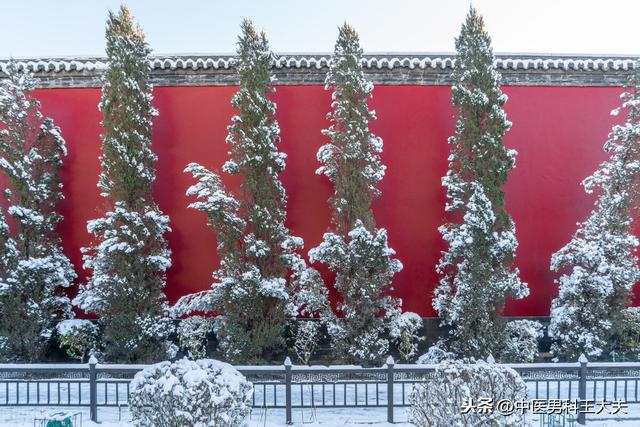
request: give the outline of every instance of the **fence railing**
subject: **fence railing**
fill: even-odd
[[[266,410],[275,408],[284,409],[287,423],[291,423],[293,409],[348,408],[372,407],[386,408],[388,422],[394,422],[395,408],[409,407],[409,395],[415,384],[427,381],[433,377],[437,365],[419,365],[397,364],[390,357],[384,366],[371,368],[355,366],[295,366],[287,359],[283,365],[269,366],[235,366],[254,386],[252,407]],[[98,364],[93,360],[87,364],[0,364],[0,406],[58,406],[89,407],[91,421],[98,421],[98,408],[128,406],[130,383],[135,374],[147,365],[126,365]],[[623,400],[627,403],[640,403],[640,363],[589,363],[585,359],[577,363],[544,363],[507,365],[519,373],[527,385],[530,399],[604,400]],[[578,413],[578,423],[585,424],[585,410]]]

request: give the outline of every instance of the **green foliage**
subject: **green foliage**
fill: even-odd
[[[502,108],[508,98],[500,91],[500,77],[495,68],[490,38],[484,28],[483,19],[472,6],[456,42],[457,58],[453,73],[452,102],[457,114],[456,133],[449,140],[450,148],[449,169],[442,181],[447,190],[447,210],[453,221],[439,228],[449,248],[442,255],[437,268],[440,279],[432,304],[445,324],[452,327],[450,347],[458,356],[484,358],[492,353],[496,354],[504,344],[506,326],[501,313],[508,298],[522,298],[528,295],[527,285],[520,281],[518,269],[513,266],[517,244],[514,223],[505,209],[503,186],[507,180],[508,174],[515,164],[515,151],[506,149],[503,144],[503,135],[511,127]]]
[[[11,217],[8,221],[4,210],[0,212],[0,355],[7,360],[35,361],[43,357],[57,321],[71,316],[71,304],[61,289],[71,286],[76,275],[68,258],[63,254],[60,239],[56,229],[62,218],[57,210],[57,203],[63,198],[59,176],[59,171],[66,153],[65,141],[51,119],[42,117],[39,102],[30,94],[36,85],[31,75],[18,71],[14,63],[9,63],[8,78],[0,83],[0,172],[5,183],[2,205],[8,206],[6,213]]]
[[[144,32],[134,21],[127,7],[122,5],[118,13],[109,11],[106,33],[106,50],[108,61],[108,67],[103,77],[102,99],[99,107],[103,115],[102,123],[104,130],[101,161],[102,172],[100,175],[99,188],[105,194],[133,209],[147,205],[155,177],[155,163],[157,159],[151,148],[151,118],[158,113],[151,105],[152,100],[148,60],[151,50],[145,40]]]
[[[579,224],[570,241],[551,257],[551,269],[562,273],[558,280],[560,294],[552,302],[549,334],[554,340],[551,351],[558,357],[574,360],[584,353],[591,358],[599,356],[609,348],[611,334],[624,327],[623,309],[630,304],[633,286],[640,280],[637,252],[640,241],[633,232],[633,216],[638,212],[640,164],[640,72],[637,67],[621,96],[622,106],[612,112],[616,114],[622,109],[626,114],[626,122],[613,126],[604,147],[610,157],[591,175],[581,183],[588,194],[595,193],[597,197],[594,207],[587,219]]]
[[[369,122],[376,119],[375,113],[369,110],[367,104],[374,86],[365,78],[361,64],[363,52],[356,31],[346,24],[341,27],[325,82],[327,90],[332,90],[332,109],[327,117],[332,124],[323,133],[331,140],[318,151],[317,158],[322,165],[316,172],[327,176],[334,186],[334,192],[329,201],[332,207],[332,228],[325,235],[321,244],[309,252],[310,260],[325,263],[336,275],[334,286],[340,297],[335,314],[328,310],[323,310],[323,318],[339,356],[350,362],[370,364],[382,361],[389,351],[389,340],[386,336],[395,316],[399,314],[400,300],[391,296],[393,276],[402,269],[402,264],[394,258],[395,252],[387,246],[387,230],[376,228],[374,216],[371,206],[373,199],[381,194],[376,184],[384,177],[385,167],[381,162],[382,140],[369,131]]]
[[[206,357],[207,345],[208,341],[207,336],[209,332],[213,330],[214,319],[200,316],[191,316],[181,321],[180,325],[177,329],[179,344],[180,349],[191,359],[202,359]]]
[[[507,322],[505,329],[504,347],[495,355],[501,363],[533,363],[539,354],[538,347],[538,342],[543,336],[543,328],[540,322],[523,319],[519,320],[514,320]]]
[[[321,337],[321,333],[322,323],[314,320],[299,320],[291,323],[292,327],[295,331],[294,335],[293,350],[299,361],[303,364],[307,365],[316,351],[318,343]]]
[[[625,356],[633,354],[636,358],[640,357],[640,307],[630,307],[623,310],[614,330],[613,328],[612,349],[615,353]]]
[[[368,99],[372,96],[373,84],[365,79],[361,66],[363,51],[360,45],[358,34],[353,27],[346,24],[339,28],[339,35],[325,83],[327,89],[333,89],[332,98],[332,110],[327,117],[333,124],[322,133],[330,138],[331,142],[320,148],[317,159],[324,165],[317,170],[328,177],[334,185],[334,192],[330,199],[333,209],[332,220],[338,232],[343,235],[347,234],[355,225],[360,220],[367,229],[372,230],[375,226],[371,204],[374,198],[380,195],[380,191],[375,185],[383,178],[386,167],[381,163],[382,140],[369,132],[369,122],[376,119],[375,112],[368,109]]]
[[[421,317],[415,313],[410,312],[406,312],[394,317],[390,332],[390,336],[394,341],[400,357],[403,361],[409,361],[418,355],[418,343],[426,338],[419,335],[423,326],[423,322]]]
[[[69,356],[78,360],[83,364],[89,352],[97,350],[98,344],[98,327],[88,320],[82,320],[72,319],[58,323],[57,328],[59,339],[60,347],[64,349]]]
[[[301,239],[290,235],[285,225],[286,213],[286,194],[279,177],[285,166],[285,155],[277,150],[277,145],[280,141],[279,128],[275,115],[276,106],[268,97],[274,92],[269,68],[272,57],[265,34],[257,32],[250,21],[244,21],[238,43],[236,67],[240,83],[239,89],[232,99],[232,106],[239,111],[228,128],[227,142],[231,147],[231,159],[224,164],[223,171],[240,177],[240,190],[236,196],[226,191],[220,176],[197,164],[190,164],[185,171],[192,174],[199,181],[186,192],[199,198],[189,206],[207,213],[209,225],[217,235],[220,267],[213,275],[218,282],[212,285],[212,290],[184,297],[174,306],[174,314],[181,315],[199,311],[219,314],[214,326],[222,351],[228,360],[241,363],[256,362],[284,349],[284,328],[288,317],[295,316],[301,309],[308,310],[325,300],[318,273],[308,268],[297,252],[304,245]]]
[[[87,229],[95,237],[94,246],[85,249],[85,268],[92,270],[92,275],[74,302],[83,310],[98,314],[104,331],[105,356],[110,360],[146,363],[167,358],[175,350],[166,339],[172,332],[171,324],[166,317],[168,309],[163,291],[166,280],[165,272],[171,264],[170,253],[163,235],[169,230],[169,218],[161,213],[152,196],[156,157],[151,148],[151,121],[156,112],[152,105],[148,58],[150,51],[140,27],[135,24],[127,8],[122,6],[117,14],[110,12],[106,31],[108,66],[103,79],[102,99],[99,106],[102,113],[104,130],[101,161],[102,170],[98,185],[110,208],[103,217],[89,222]]]

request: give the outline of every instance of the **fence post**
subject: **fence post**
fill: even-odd
[[[97,422],[97,383],[96,384],[97,376],[96,369],[97,359],[92,355],[88,361],[89,367],[90,407],[90,418],[92,422]]]
[[[578,408],[578,424],[583,426],[586,425],[586,395],[587,369],[587,365],[588,361],[585,355],[581,354],[578,360],[580,364],[579,373],[579,388],[578,392],[580,401],[580,404]]]
[[[387,373],[387,422],[394,423],[394,366],[395,362],[392,356],[389,356],[386,361]]]
[[[284,362],[285,372],[285,395],[286,417],[286,424],[289,425],[293,424],[292,419],[292,405],[291,398],[292,393],[291,389],[292,379],[292,363],[290,358],[287,356]]]

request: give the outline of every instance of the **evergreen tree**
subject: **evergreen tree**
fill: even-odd
[[[600,356],[607,347],[610,335],[619,325],[624,308],[629,304],[632,287],[640,278],[637,254],[638,240],[632,233],[632,218],[638,207],[638,181],[640,173],[640,72],[637,67],[622,96],[622,109],[627,112],[626,124],[614,126],[603,148],[611,155],[592,175],[582,182],[586,192],[598,194],[594,208],[586,221],[580,223],[571,241],[552,256],[551,270],[564,272],[559,279],[559,295],[552,303],[549,333],[554,339],[552,351],[555,355],[575,359],[582,353],[592,356]]]
[[[15,269],[18,257],[17,249],[15,240],[10,235],[9,225],[8,225],[4,211],[0,205],[0,290],[8,290],[11,285],[9,283],[11,274]]]
[[[332,226],[321,244],[309,252],[310,261],[324,263],[336,274],[335,287],[340,297],[336,314],[326,317],[328,331],[339,355],[347,361],[369,364],[382,360],[389,352],[389,340],[386,336],[400,310],[401,301],[390,296],[392,277],[402,269],[402,264],[394,257],[395,251],[387,246],[387,230],[377,228],[371,207],[372,201],[381,194],[376,185],[384,177],[385,167],[381,162],[382,140],[369,132],[369,122],[376,119],[375,112],[368,109],[367,101],[371,97],[373,86],[365,77],[361,67],[362,51],[356,31],[346,23],[339,30],[339,35],[326,79],[326,90],[332,90],[332,110],[328,115],[331,125],[324,133],[331,141],[319,149],[317,156],[322,165],[316,173],[326,175],[334,186],[334,192],[329,201],[332,207]]]
[[[284,349],[284,329],[288,317],[297,315],[299,310],[313,311],[315,304],[325,304],[325,296],[318,273],[308,267],[296,252],[303,247],[302,239],[292,236],[285,225],[286,213],[286,194],[279,177],[285,166],[285,154],[278,151],[277,146],[280,140],[278,123],[275,118],[276,105],[268,98],[275,91],[271,84],[270,65],[272,57],[265,34],[256,30],[250,21],[244,20],[238,42],[236,67],[241,87],[232,99],[232,106],[239,111],[228,128],[227,142],[231,147],[231,159],[224,164],[223,171],[241,177],[240,193],[235,197],[226,191],[218,175],[197,164],[190,164],[185,171],[192,174],[198,181],[186,194],[197,196],[199,200],[189,206],[207,214],[209,224],[217,236],[221,266],[213,275],[217,282],[212,285],[212,290],[184,297],[174,306],[174,313],[180,315],[195,311],[223,313],[216,318],[215,329],[222,350],[226,358],[235,362],[255,362]]]
[[[520,281],[518,269],[513,267],[517,243],[514,224],[505,209],[502,186],[506,183],[509,171],[515,166],[515,151],[505,149],[502,138],[511,126],[502,107],[508,98],[500,91],[500,77],[495,68],[490,38],[485,29],[482,17],[471,7],[456,43],[457,57],[453,74],[452,101],[457,113],[456,135],[449,139],[450,148],[449,169],[442,181],[447,190],[446,211],[458,219],[439,228],[449,249],[442,254],[437,269],[440,280],[432,303],[445,325],[451,326],[451,349],[460,356],[484,358],[504,347],[504,322],[501,312],[508,297],[522,298],[528,295],[527,285]]]
[[[117,14],[110,11],[106,31],[108,67],[103,78],[102,98],[99,107],[103,114],[102,170],[98,186],[111,208],[104,217],[89,221],[87,229],[96,239],[94,246],[85,249],[85,267],[93,272],[74,302],[83,310],[99,315],[104,331],[105,353],[108,359],[143,363],[165,358],[172,348],[166,339],[171,330],[163,288],[166,280],[165,272],[170,265],[170,253],[163,235],[169,229],[167,216],[163,215],[152,196],[152,185],[155,178],[156,155],[152,151],[151,139],[152,117],[158,113],[151,105],[151,86],[149,82],[149,48],[140,27],[135,24],[127,8],[122,6]]]
[[[4,211],[0,212],[0,354],[6,359],[33,361],[43,357],[57,321],[72,317],[70,300],[61,291],[71,285],[76,275],[68,258],[63,254],[60,239],[55,229],[62,218],[57,209],[57,203],[63,198],[58,173],[66,153],[65,141],[51,119],[42,117],[39,103],[30,93],[36,85],[30,74],[19,72],[14,63],[10,63],[7,69],[8,78],[0,84],[0,168],[7,181],[4,196],[12,226],[10,230]]]

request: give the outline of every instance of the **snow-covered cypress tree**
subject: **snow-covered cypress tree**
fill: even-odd
[[[9,226],[6,219],[5,212],[0,205],[0,289],[7,289],[10,285],[7,283],[10,279],[11,272],[14,270],[18,257],[15,240],[10,235]]]
[[[42,117],[39,103],[30,93],[35,87],[34,79],[28,74],[19,71],[12,61],[6,69],[9,78],[0,82],[0,168],[7,181],[4,196],[12,227],[8,225],[4,211],[0,212],[0,320],[0,354],[6,359],[34,361],[43,356],[57,321],[72,316],[70,300],[63,294],[63,288],[70,287],[76,275],[68,258],[63,254],[60,239],[55,229],[62,218],[57,209],[57,204],[62,198],[62,185],[59,180],[59,170],[66,155],[65,141],[51,119]]]
[[[189,206],[207,214],[209,224],[217,236],[221,266],[213,275],[216,280],[211,290],[184,297],[174,306],[174,314],[181,315],[193,311],[216,312],[222,314],[216,318],[215,330],[225,357],[233,362],[256,362],[284,348],[284,329],[288,317],[297,315],[299,308],[311,313],[325,304],[326,296],[318,272],[309,268],[297,252],[303,245],[302,239],[292,236],[285,225],[286,213],[286,194],[278,175],[285,169],[285,154],[278,151],[277,146],[280,140],[278,123],[275,118],[276,105],[268,98],[274,91],[270,69],[272,57],[265,34],[256,30],[250,21],[244,20],[238,42],[236,67],[240,84],[239,90],[232,99],[232,106],[239,111],[228,128],[227,143],[231,145],[230,160],[223,165],[223,172],[240,176],[241,184],[237,197],[226,191],[220,176],[197,164],[190,164],[185,171],[192,174],[199,181],[186,192],[199,198]]]
[[[320,245],[309,252],[310,261],[324,263],[336,274],[335,287],[340,296],[336,315],[329,316],[327,328],[339,355],[347,361],[368,364],[382,360],[388,353],[390,344],[387,335],[395,317],[399,315],[400,300],[391,296],[393,276],[402,269],[402,264],[394,258],[395,252],[387,245],[387,230],[376,227],[371,203],[381,193],[376,184],[384,177],[385,167],[381,162],[382,140],[369,131],[369,122],[376,119],[375,112],[368,109],[367,103],[374,87],[365,77],[361,67],[362,51],[356,31],[348,23],[339,28],[339,34],[325,83],[327,90],[332,90],[332,110],[328,115],[331,125],[324,133],[331,141],[319,149],[317,156],[322,165],[316,173],[326,175],[334,186],[334,192],[330,199],[332,210],[332,226]]]
[[[152,151],[151,137],[152,117],[157,114],[151,103],[152,98],[149,80],[149,49],[141,28],[135,24],[127,8],[122,6],[118,13],[109,12],[106,32],[108,67],[103,78],[102,98],[99,107],[103,114],[102,171],[97,185],[110,207],[103,217],[88,222],[87,230],[96,237],[94,246],[85,249],[85,267],[93,273],[74,301],[82,310],[98,314],[104,330],[105,355],[111,360],[146,362],[164,358],[172,348],[166,339],[171,330],[171,324],[167,316],[166,298],[163,292],[167,269],[170,265],[170,252],[163,236],[169,229],[167,216],[163,215],[152,196],[152,185],[155,178],[156,155]]]
[[[640,278],[637,255],[638,239],[632,233],[632,218],[638,207],[640,168],[640,71],[636,68],[622,96],[622,109],[628,113],[624,125],[614,125],[604,148],[611,156],[591,175],[582,182],[587,193],[597,193],[597,199],[594,208],[588,218],[580,224],[571,241],[551,257],[551,270],[564,272],[559,279],[559,296],[553,300],[549,333],[554,339],[551,351],[558,357],[563,357],[573,360],[582,353],[597,357],[607,348],[609,338],[621,319],[623,309],[629,304],[632,287]],[[612,113],[617,114],[620,108]]]
[[[436,266],[440,279],[432,304],[445,324],[451,327],[451,349],[460,356],[485,358],[503,346],[504,326],[501,311],[508,297],[522,298],[529,294],[526,284],[520,281],[518,269],[513,267],[517,243],[514,224],[505,209],[502,186],[506,183],[509,171],[514,167],[516,151],[504,148],[503,137],[510,127],[503,108],[507,98],[500,90],[500,76],[495,69],[491,41],[484,27],[483,18],[471,7],[456,43],[457,58],[453,74],[452,101],[457,113],[456,134],[449,139],[450,148],[449,169],[442,181],[447,190],[447,210],[456,220],[441,227],[440,231],[448,247]]]

